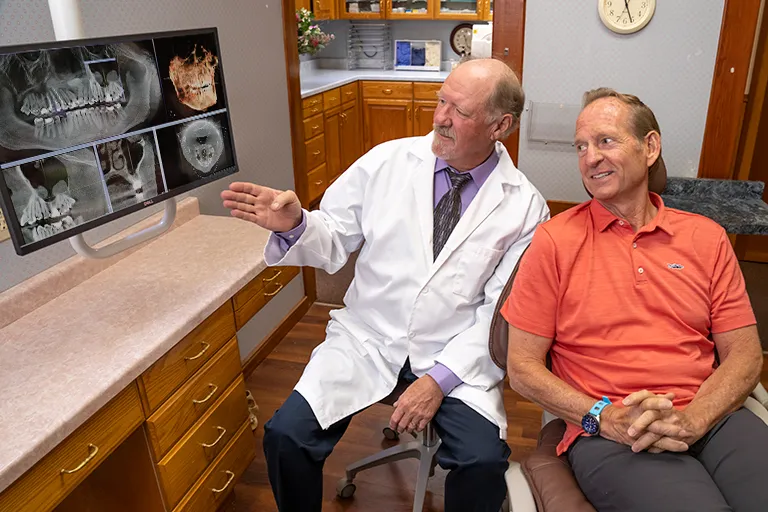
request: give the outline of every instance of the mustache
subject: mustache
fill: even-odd
[[[455,139],[453,132],[450,128],[441,126],[434,124],[433,125],[433,130],[438,134],[444,137],[450,138],[451,140]]]

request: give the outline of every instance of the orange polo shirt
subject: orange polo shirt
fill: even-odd
[[[615,404],[631,393],[645,389],[658,393],[675,392],[674,406],[681,407],[690,403],[700,386],[713,373],[714,347],[709,334],[724,332],[756,323],[739,265],[724,229],[707,217],[664,207],[661,196],[651,193],[650,198],[659,211],[652,221],[635,233],[628,223],[616,217],[595,200],[573,207],[539,226],[522,260],[511,292],[501,311],[507,321],[519,329],[555,340],[550,351],[553,373],[577,390],[598,400],[605,394]],[[583,431],[581,425],[569,424],[556,453],[562,454]]]

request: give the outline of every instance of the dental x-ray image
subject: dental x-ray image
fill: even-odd
[[[169,190],[202,179],[211,177],[222,171],[230,171],[235,165],[226,115],[221,114],[178,124],[158,130],[157,134],[166,181]]]
[[[108,208],[104,188],[93,149],[90,147],[8,168],[3,171],[6,185],[9,191],[12,205],[26,244],[41,240],[104,215],[108,212]]]
[[[192,36],[156,39],[155,44],[158,66],[161,75],[168,119],[177,120],[225,108],[225,103],[222,93],[219,51],[213,34],[201,34]]]
[[[4,54],[0,54],[0,163],[7,163],[121,134],[166,121],[162,107],[161,85],[150,40],[106,45],[50,49]]]
[[[116,211],[151,198],[166,191],[163,184],[159,159],[157,155],[153,134],[150,132],[131,136],[97,145],[97,151],[112,208]]]

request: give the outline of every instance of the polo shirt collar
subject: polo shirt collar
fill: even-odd
[[[657,227],[671,236],[675,234],[671,227],[663,200],[659,195],[653,192],[649,192],[650,199],[653,205],[657,207],[658,211],[650,223],[639,230],[639,232],[653,232]],[[615,222],[621,220],[608,210],[601,204],[597,200],[593,198],[590,204],[590,211],[595,224],[599,231],[603,232]]]

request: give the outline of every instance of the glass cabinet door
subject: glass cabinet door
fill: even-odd
[[[479,19],[480,17],[478,2],[477,0],[439,0],[440,9],[437,18],[451,19],[453,18],[460,19]]]
[[[429,0],[390,0],[386,3],[388,6],[387,13],[387,17],[391,19],[407,19],[430,18],[432,17],[429,7]]]
[[[342,18],[350,19],[357,18],[384,18],[383,6],[385,2],[377,0],[345,0],[343,4],[345,12],[342,14]]]

